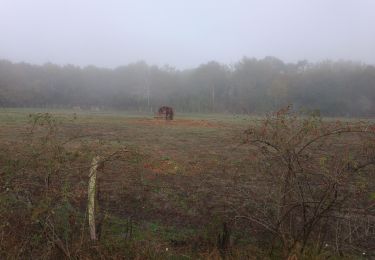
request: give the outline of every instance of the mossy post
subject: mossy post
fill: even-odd
[[[96,234],[95,217],[95,202],[96,188],[96,184],[97,170],[100,158],[99,156],[95,156],[92,161],[92,162],[89,175],[88,196],[88,219],[90,232],[90,236],[93,241],[97,240]]]

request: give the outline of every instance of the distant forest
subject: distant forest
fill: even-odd
[[[221,64],[213,61],[192,69],[178,70],[167,66],[161,67],[148,65],[143,61],[111,69],[90,66],[82,68],[73,65],[61,66],[52,64],[34,65],[23,63],[15,63],[5,60],[0,60],[0,107],[35,107],[66,108],[79,107],[83,109],[95,107],[106,109],[114,109],[148,111],[154,111],[161,105],[172,105],[177,112],[219,112],[261,114],[292,103],[296,109],[318,109],[322,115],[333,116],[375,116],[375,67],[359,63],[343,61],[338,62],[328,61],[313,63],[304,60],[294,63],[286,63],[274,57],[259,59],[245,58],[232,65]]]

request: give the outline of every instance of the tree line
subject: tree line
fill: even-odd
[[[24,63],[15,63],[5,60],[0,60],[0,107],[59,107],[68,108],[78,106],[82,108],[98,107],[102,108],[147,111],[156,111],[159,106],[166,105],[173,106],[178,112],[215,112],[259,114],[267,112],[292,103],[296,108],[315,109],[328,116],[373,116],[375,112],[375,66],[349,61],[325,61],[314,63],[304,60],[293,63],[287,63],[274,57],[267,57],[260,59],[243,57],[240,61],[230,65],[222,64],[214,61],[203,64],[196,68],[180,70],[167,66],[162,67],[149,65],[142,61],[111,69],[92,66],[82,67],[70,65],[61,66],[49,63],[42,65],[35,65]]]

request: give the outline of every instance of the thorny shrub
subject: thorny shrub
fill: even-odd
[[[375,242],[375,206],[374,202],[375,174],[375,130],[373,125],[363,122],[323,121],[318,114],[302,115],[293,112],[289,106],[275,113],[271,114],[248,129],[245,134],[245,143],[251,147],[250,157],[257,173],[253,176],[251,187],[243,192],[248,197],[237,210],[237,217],[249,220],[255,229],[262,230],[265,241],[270,241],[270,254],[275,256],[275,252],[282,252],[282,257],[305,256],[312,253],[316,255],[329,252],[343,256],[345,253],[365,255],[373,253]]]

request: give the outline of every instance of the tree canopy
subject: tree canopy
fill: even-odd
[[[133,110],[154,111],[161,105],[172,105],[177,111],[190,112],[264,113],[291,103],[298,108],[319,109],[323,115],[333,116],[373,116],[375,112],[375,66],[347,61],[327,61],[312,63],[305,60],[294,63],[286,63],[274,57],[259,59],[245,57],[231,66],[213,61],[192,69],[178,70],[168,66],[161,67],[149,65],[142,61],[113,69],[101,68],[90,66],[83,68],[71,65],[61,66],[49,63],[42,65],[33,65],[25,63],[15,63],[5,60],[0,60],[0,107],[70,107],[79,106],[83,108],[96,107]]]

